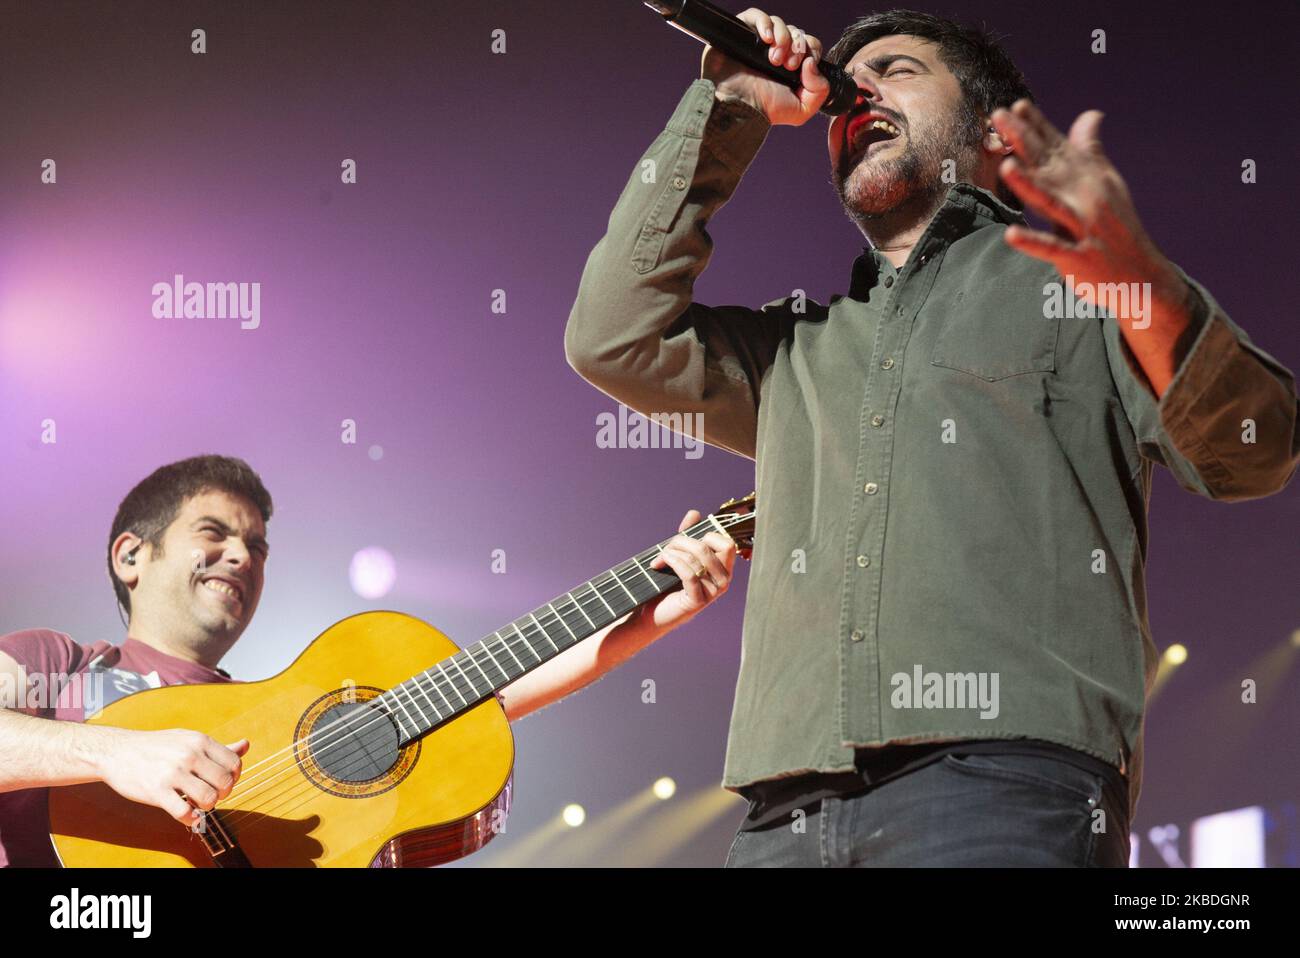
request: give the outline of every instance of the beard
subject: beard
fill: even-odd
[[[942,180],[945,160],[955,160],[955,182],[967,179],[978,161],[978,148],[983,136],[981,120],[964,98],[960,105],[942,121],[907,125],[907,139],[901,149],[894,148],[888,157],[870,156],[870,148],[850,158],[842,157],[832,172],[833,185],[848,216],[861,225],[906,207],[934,206],[953,184]]]

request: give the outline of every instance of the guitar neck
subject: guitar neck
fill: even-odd
[[[527,673],[654,598],[681,586],[679,577],[669,569],[651,569],[650,563],[670,540],[664,540],[539,607],[379,696],[401,729],[404,742],[419,737],[441,723],[473,707]],[[709,531],[725,531],[725,526],[712,515],[684,531],[684,535],[700,540]]]

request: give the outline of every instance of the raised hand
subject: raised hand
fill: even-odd
[[[1153,299],[1182,303],[1184,288],[1174,269],[1143,228],[1123,178],[1104,153],[1099,134],[1103,114],[1095,109],[1084,112],[1073,122],[1068,137],[1062,135],[1030,100],[1020,99],[1010,109],[1000,108],[991,115],[993,126],[1014,151],[999,166],[999,175],[1024,204],[1055,224],[1055,234],[1016,225],[1007,228],[1004,239],[1013,248],[1054,265],[1063,277],[1074,276],[1076,294],[1098,306],[1112,306],[1098,301],[1097,289],[1100,284],[1150,283]],[[1119,320],[1145,321],[1147,316],[1115,316]]]

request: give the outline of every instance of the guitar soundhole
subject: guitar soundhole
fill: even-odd
[[[306,778],[323,791],[344,798],[365,798],[381,794],[396,786],[412,772],[420,756],[421,744],[419,739],[401,745],[400,730],[381,702],[382,688],[351,686],[325,693],[310,706],[299,721],[294,737],[296,760]]]
[[[340,704],[325,711],[316,722],[316,735],[319,741],[313,743],[311,751],[316,764],[328,776],[337,782],[354,783],[370,782],[382,776],[397,764],[400,749],[398,731],[388,715],[365,703]]]

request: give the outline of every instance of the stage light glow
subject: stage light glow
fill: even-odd
[[[1300,629],[1295,629],[1291,635],[1291,645],[1300,649]]]
[[[1266,851],[1267,815],[1262,807],[1254,806],[1197,818],[1191,825],[1191,867],[1243,868],[1266,868]]]
[[[1164,653],[1164,657],[1170,664],[1179,665],[1186,661],[1188,653],[1186,647],[1177,643],[1167,648]]]
[[[571,827],[576,828],[582,825],[585,820],[585,809],[580,805],[575,803],[567,805],[562,812],[562,818],[565,823]]]
[[[654,795],[661,800],[666,800],[672,797],[676,790],[676,785],[674,780],[670,777],[665,776],[657,779],[652,787]]]
[[[395,582],[396,574],[396,565],[393,556],[385,549],[378,547],[367,547],[355,553],[350,563],[349,576],[352,588],[360,596],[367,599],[376,599],[388,594]]]

